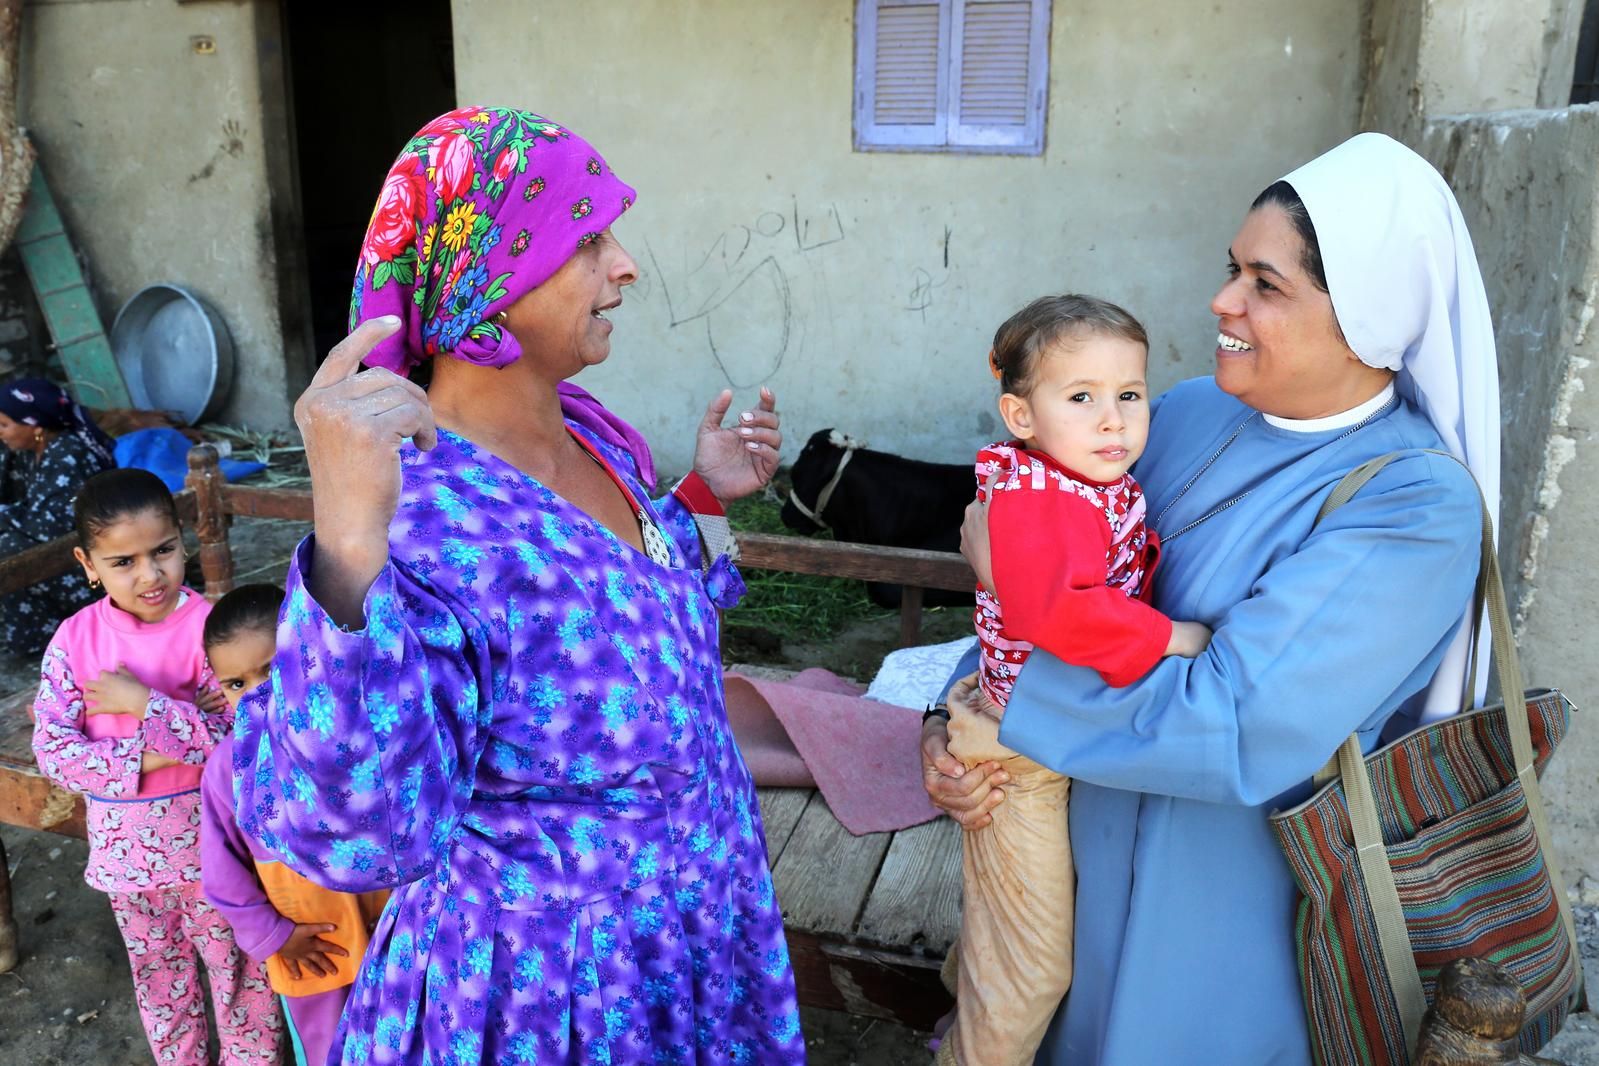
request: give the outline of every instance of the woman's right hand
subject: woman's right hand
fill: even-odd
[[[934,806],[946,812],[966,830],[981,829],[992,822],[991,810],[1005,800],[1001,786],[1011,780],[998,762],[986,762],[968,769],[948,752],[948,732],[946,719],[931,717],[924,723],[920,745],[924,788]]]
[[[315,538],[311,593],[336,624],[362,626],[364,596],[388,559],[388,528],[397,508],[401,486],[400,447],[410,438],[422,450],[431,450],[438,437],[427,395],[419,386],[384,368],[359,369],[363,357],[401,326],[398,317],[386,316],[365,322],[330,352],[293,409],[303,440],[312,483]]]

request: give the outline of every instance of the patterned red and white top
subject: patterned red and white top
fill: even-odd
[[[1147,604],[1158,555],[1158,537],[1146,527],[1144,494],[1130,474],[1105,485],[1080,478],[1042,453],[1002,443],[980,449],[975,463],[979,500],[991,475],[998,473],[988,520],[994,589],[978,586],[974,621],[981,647],[980,685],[997,706],[1005,706],[1023,664],[1034,647],[1041,647],[1063,661],[1096,669],[1110,686],[1126,686],[1158,663],[1170,639],[1171,621]]]

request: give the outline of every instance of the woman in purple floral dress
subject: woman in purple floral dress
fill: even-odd
[[[626,426],[564,380],[609,355],[612,310],[637,269],[608,229],[634,199],[597,153],[572,132],[526,112],[472,107],[442,115],[411,140],[390,172],[360,256],[350,338],[332,352],[296,408],[314,484],[315,530],[293,560],[271,684],[239,705],[235,767],[242,828],[314,881],[347,892],[394,886],[351,997],[333,1059],[346,1063],[784,1063],[804,1061],[792,976],[751,778],[732,739],[724,710],[716,614],[743,590],[716,533],[720,505],[768,481],[781,443],[772,394],[724,429],[731,392],[713,399],[699,432],[694,474],[658,501],[647,497],[648,452]],[[398,375],[434,355],[427,392]]]

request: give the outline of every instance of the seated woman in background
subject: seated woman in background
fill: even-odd
[[[73,531],[73,502],[80,487],[92,475],[116,467],[111,439],[96,426],[85,410],[57,386],[43,379],[22,379],[0,386],[0,491],[0,560]],[[0,645],[13,654],[41,651],[61,622],[96,597],[74,567],[73,572],[42,581],[22,591],[0,597]]]

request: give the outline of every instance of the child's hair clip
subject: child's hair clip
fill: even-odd
[[[988,360],[992,375],[996,379],[1003,379],[1003,371],[997,360],[995,351],[992,347],[988,354]]]

